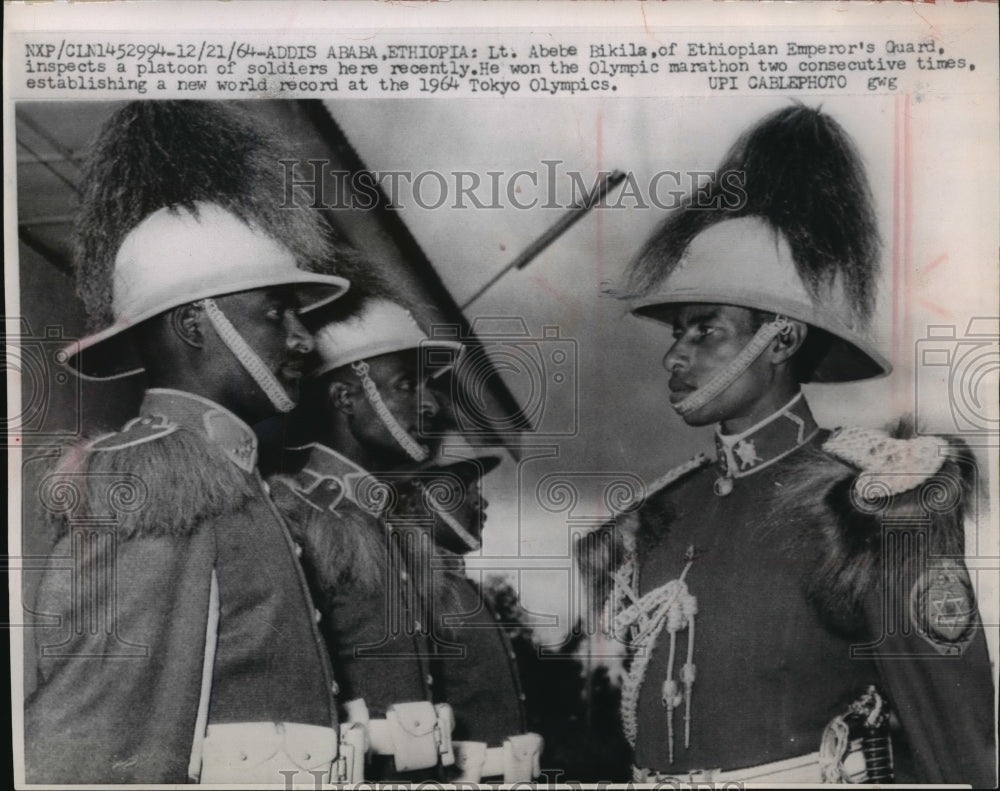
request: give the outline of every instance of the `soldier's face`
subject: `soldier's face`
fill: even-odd
[[[368,374],[376,386],[383,402],[399,424],[416,442],[427,445],[431,438],[421,433],[421,428],[432,428],[440,413],[440,402],[428,385],[427,376],[420,377],[417,351],[401,351],[371,358],[366,361],[369,367]],[[401,447],[365,396],[360,381],[354,385],[353,411],[351,426],[355,438],[370,453],[388,461],[398,457],[405,461]]]
[[[462,499],[461,504],[456,512],[456,516],[463,525],[467,527],[468,531],[477,538],[481,538],[481,534],[486,517],[486,510],[488,506],[488,502],[482,494],[481,481],[478,477],[469,479],[467,475],[460,484],[456,482],[455,486],[460,487],[458,492]]]
[[[673,318],[673,343],[664,358],[664,366],[669,373],[670,404],[676,405],[708,382],[734,360],[754,336],[753,315],[748,309],[725,305],[690,304],[678,306]],[[682,417],[688,425],[697,426],[741,420],[755,422],[771,412],[769,392],[774,385],[773,369],[764,356],[759,356],[748,369],[718,396],[700,408]]]
[[[440,482],[451,490],[449,502],[457,502],[457,506],[449,513],[468,533],[478,540],[481,540],[488,504],[482,494],[481,483],[477,476],[463,475],[450,475],[442,477]],[[457,552],[468,552],[470,547],[466,546],[463,540],[454,534],[446,522],[440,520],[435,526],[435,542],[439,545]]]
[[[299,302],[295,289],[279,287],[237,293],[215,298],[215,302],[249,346],[293,401],[298,399],[299,382],[313,347],[312,337],[297,317]],[[227,378],[231,402],[238,404],[254,418],[262,418],[274,413],[274,408],[254,380],[228,349],[218,349],[215,358],[219,375]],[[221,342],[214,333],[210,333],[219,347]]]

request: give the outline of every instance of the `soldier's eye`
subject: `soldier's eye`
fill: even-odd
[[[270,305],[265,312],[265,316],[269,321],[276,322],[282,322],[284,315],[284,309],[278,305]]]

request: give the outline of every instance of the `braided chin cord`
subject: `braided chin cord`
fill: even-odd
[[[481,548],[481,542],[469,532],[465,528],[454,516],[436,503],[433,494],[429,492],[424,484],[418,481],[416,485],[424,496],[427,503],[437,517],[452,530],[456,537],[466,545],[469,551],[475,551]]]
[[[704,385],[698,388],[687,397],[673,406],[674,410],[681,416],[685,416],[703,407],[717,397],[745,372],[759,355],[765,350],[772,340],[788,330],[791,325],[788,319],[780,316],[774,320],[761,326],[749,342],[731,362]]]
[[[286,413],[294,409],[295,403],[289,396],[285,389],[256,353],[243,338],[212,298],[207,298],[199,301],[217,334],[264,393],[279,413]]]
[[[361,381],[366,398],[383,424],[391,434],[397,443],[407,454],[411,459],[418,462],[424,461],[430,456],[427,448],[419,444],[406,432],[393,415],[382,399],[375,383],[370,377],[368,364],[363,360],[351,363],[351,368]]]

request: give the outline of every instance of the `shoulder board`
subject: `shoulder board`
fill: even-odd
[[[690,473],[711,463],[711,459],[706,453],[700,453],[687,461],[672,468],[646,486],[643,497],[634,497],[621,508],[616,511],[618,515],[632,510],[647,497],[669,486]]]
[[[884,492],[891,494],[899,494],[918,487],[938,473],[948,457],[949,443],[943,438],[932,436],[917,437],[912,439],[897,439],[882,430],[846,426],[835,431],[822,447],[825,452],[860,471],[855,487],[862,483],[862,477],[867,478],[863,485],[870,485],[873,478],[877,478]]]
[[[647,496],[655,493],[669,486],[688,474],[710,464],[712,460],[706,453],[700,453],[687,461],[671,469],[652,482],[647,488]]]
[[[162,416],[140,416],[126,423],[120,431],[108,434],[93,440],[85,446],[85,450],[94,453],[116,451],[159,440],[175,432],[180,427]]]

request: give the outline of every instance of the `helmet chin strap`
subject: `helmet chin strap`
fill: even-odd
[[[383,424],[393,437],[397,443],[413,461],[421,462],[426,460],[429,456],[428,449],[415,441],[405,429],[401,426],[382,399],[375,383],[369,375],[369,365],[363,360],[351,364],[352,369],[361,381],[366,398]]]
[[[477,539],[462,526],[455,517],[446,511],[435,509],[436,514],[453,532],[457,538],[465,544],[469,551],[475,551],[481,548],[481,542]]]
[[[288,395],[285,389],[256,353],[243,338],[217,305],[213,299],[207,298],[199,302],[219,337],[268,398],[276,410],[281,413],[288,413],[295,407],[295,403]]]
[[[705,406],[717,397],[744,373],[774,339],[788,330],[792,324],[786,317],[778,316],[773,320],[762,325],[748,343],[735,358],[704,385],[696,389],[684,399],[673,405],[674,410],[683,417]]]
[[[423,496],[426,504],[433,512],[436,518],[440,519],[453,533],[457,539],[463,543],[468,551],[475,551],[481,548],[481,542],[473,535],[449,512],[445,509],[435,495],[432,488],[417,480],[417,487]]]

